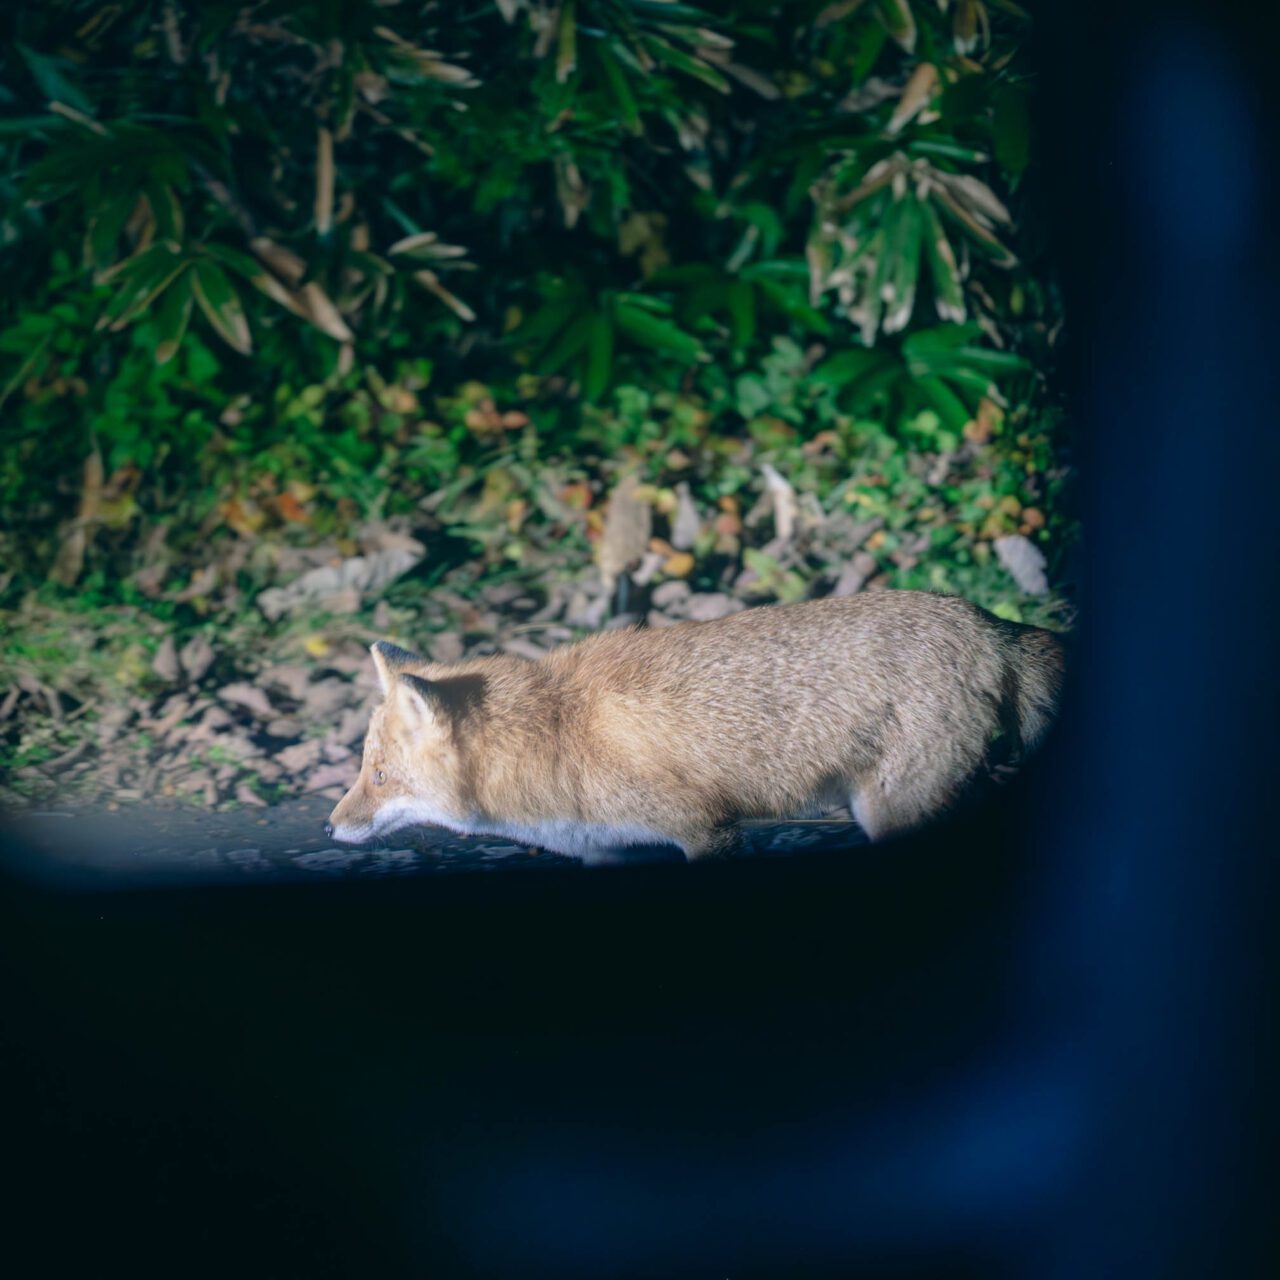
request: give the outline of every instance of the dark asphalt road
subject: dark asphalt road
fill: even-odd
[[[383,843],[357,847],[333,844],[320,829],[331,808],[331,802],[317,798],[286,802],[268,809],[218,813],[197,810],[126,808],[115,811],[38,810],[4,817],[4,862],[12,872],[42,881],[55,881],[80,889],[223,882],[430,875],[462,871],[583,866],[577,860],[494,837],[462,837],[438,828],[406,829]],[[825,820],[744,823],[746,857],[783,856],[798,850],[835,849],[866,842],[860,828],[853,821]],[[597,860],[609,864],[682,860],[675,847],[636,847]]]

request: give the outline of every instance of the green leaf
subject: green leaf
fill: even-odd
[[[576,69],[577,63],[577,53],[576,0],[562,0],[557,43],[556,70],[556,81],[561,84],[565,83]]]
[[[614,343],[614,333],[613,322],[607,313],[601,312],[593,316],[587,345],[582,390],[583,398],[590,402],[596,402],[607,388],[612,371]]]
[[[24,138],[50,130],[65,127],[66,123],[65,118],[55,115],[41,115],[0,119],[0,138],[11,137]]]
[[[582,353],[590,340],[595,313],[579,316],[569,324],[536,363],[537,371],[546,377],[558,372],[567,364]]]
[[[1018,176],[1024,171],[1030,159],[1030,121],[1029,94],[1023,86],[1005,83],[994,96],[992,125],[995,159],[1010,175]]]
[[[250,281],[266,273],[266,268],[253,256],[238,249],[214,241],[210,241],[201,246],[202,250],[230,270]]]
[[[177,353],[188,325],[194,300],[189,276],[184,269],[171,283],[162,297],[157,316],[157,327],[160,337],[155,350],[155,360],[158,365],[166,364]]]
[[[734,346],[741,351],[748,348],[753,340],[756,332],[756,298],[755,291],[750,284],[744,281],[736,281],[729,285],[726,294],[726,304],[729,312],[731,336]]]
[[[72,66],[66,59],[48,57],[38,53],[21,43],[15,42],[14,46],[22,57],[40,89],[49,100],[61,102],[91,117],[94,111],[93,105],[80,89],[70,82],[63,73],[62,68]]]
[[[892,289],[892,301],[883,322],[883,330],[886,334],[902,331],[910,321],[914,305],[919,269],[924,220],[919,203],[909,195],[902,202],[903,207],[897,224],[895,240],[889,252],[892,263],[890,285]]]
[[[940,320],[963,322],[966,312],[963,288],[954,252],[936,211],[931,203],[924,204],[925,223],[923,237],[925,252],[933,282],[935,309]]]
[[[730,93],[730,85],[727,79],[705,62],[679,49],[657,36],[646,34],[643,38],[644,45],[658,60],[675,69],[692,76],[720,92],[726,94]]]
[[[888,38],[888,33],[885,27],[878,23],[861,23],[854,26],[853,46],[847,73],[847,82],[852,85],[861,85],[871,74]]]
[[[870,372],[881,369],[894,362],[892,356],[881,350],[855,347],[834,353],[815,367],[811,376],[814,381],[827,384],[837,389],[847,386]]]
[[[232,349],[244,355],[251,354],[252,344],[248,323],[238,296],[221,268],[206,260],[197,260],[193,266],[191,279],[195,300],[212,328]]]
[[[693,360],[703,357],[702,345],[694,337],[674,325],[651,314],[620,301],[614,307],[614,319],[618,328],[635,342],[659,351],[664,351],[688,360]]]
[[[642,124],[634,95],[626,76],[608,41],[601,41],[596,47],[596,52],[610,90],[617,105],[621,121],[631,133],[638,136],[642,131]]]
[[[107,201],[100,205],[90,220],[84,246],[85,257],[90,266],[99,270],[115,260],[118,240],[135,204],[135,198],[131,195]]]
[[[109,327],[113,331],[121,330],[156,298],[185,266],[185,260],[176,246],[166,243],[153,246],[125,262],[119,274],[120,288],[105,308],[96,325],[99,330]]]
[[[968,409],[958,395],[940,379],[935,377],[924,377],[915,379],[915,384],[943,421],[952,431],[961,432],[972,416]]]
[[[509,339],[516,346],[531,347],[547,343],[563,330],[570,320],[581,312],[582,304],[576,299],[550,301],[522,323],[510,334]]]

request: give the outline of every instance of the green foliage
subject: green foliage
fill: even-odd
[[[199,558],[224,542],[343,539],[360,519],[423,511],[485,567],[529,563],[544,536],[586,556],[593,533],[584,508],[567,518],[558,491],[587,484],[593,509],[620,461],[641,457],[659,491],[683,479],[707,503],[757,490],[765,460],[825,505],[883,514],[883,570],[899,583],[947,583],[995,596],[989,538],[1024,526],[1012,508],[1046,509],[1031,535],[1050,542],[1055,463],[1042,378],[1059,320],[1023,188],[1033,152],[1023,54],[1027,15],[1006,0],[706,4],[627,0],[293,3],[49,0],[12,6],[0,23],[0,426],[0,541],[13,593],[52,577],[112,599],[168,600]],[[770,569],[757,546],[700,548],[707,584],[733,557],[783,599],[806,582],[801,568]],[[967,448],[960,477],[940,496],[918,473]],[[927,529],[931,552],[907,569],[889,557]],[[256,552],[236,571],[247,588],[269,556]]]

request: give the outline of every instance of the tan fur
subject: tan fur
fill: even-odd
[[[509,835],[578,854],[601,845],[663,839],[696,856],[730,851],[740,818],[799,816],[847,802],[873,840],[911,828],[944,811],[981,769],[992,740],[1004,730],[1029,747],[1042,735],[1054,711],[1063,665],[1061,644],[1048,632],[1005,622],[961,599],[907,591],[885,591],[750,610],[713,622],[600,633],[532,662],[508,656],[478,658],[444,666],[378,644],[372,649],[387,698],[373,714],[359,780],[331,815],[338,838],[359,839],[414,821],[433,821],[457,830]]]

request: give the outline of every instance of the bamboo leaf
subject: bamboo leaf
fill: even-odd
[[[1016,176],[1025,170],[1030,158],[1030,124],[1029,95],[1024,87],[1006,83],[994,96],[992,125],[995,159],[1006,171]]]
[[[919,271],[922,241],[924,237],[924,220],[919,203],[910,197],[903,201],[898,240],[894,254],[892,285],[893,292],[892,303],[882,323],[883,332],[887,334],[901,331],[909,323],[914,307]]]
[[[597,401],[607,388],[612,371],[614,343],[614,329],[612,320],[606,312],[599,312],[594,315],[587,345],[582,391],[583,398],[593,403]]]
[[[317,130],[317,152],[315,182],[314,216],[316,235],[326,237],[332,232],[335,179],[333,144],[333,134],[326,126],[320,126]]]
[[[705,62],[677,48],[662,38],[652,35],[647,35],[643,37],[645,47],[660,61],[673,68],[696,78],[721,93],[730,93],[729,81],[718,71]]]
[[[908,54],[914,53],[917,40],[917,29],[915,19],[908,0],[878,0],[877,15],[890,36]]]
[[[153,246],[129,262],[129,270],[121,273],[122,285],[97,321],[96,328],[100,330],[108,327],[113,331],[121,331],[156,298],[183,268],[185,262],[176,246],[168,243]]]
[[[188,271],[185,267],[165,291],[161,300],[156,322],[160,338],[154,353],[156,364],[161,365],[168,363],[178,351],[188,326],[194,300]]]
[[[576,5],[575,0],[562,0],[560,11],[559,29],[557,42],[556,75],[557,83],[565,84],[577,67],[577,50]]]
[[[938,414],[946,426],[956,433],[962,432],[972,415],[955,391],[938,377],[925,377],[915,379],[915,385]]]
[[[612,94],[617,104],[622,122],[629,132],[638,136],[642,131],[642,125],[635,99],[626,76],[613,52],[609,42],[603,40],[597,48],[597,54]]]
[[[550,376],[558,372],[571,361],[582,354],[591,338],[595,314],[579,315],[565,328],[537,362],[538,372],[545,376]]]
[[[192,269],[191,283],[195,300],[212,328],[232,349],[244,355],[251,354],[252,344],[248,323],[238,296],[221,268],[208,260],[197,260]]]
[[[14,42],[13,46],[23,59],[41,91],[48,100],[64,103],[87,116],[93,117],[93,105],[83,92],[68,79],[61,68],[72,65],[64,59],[53,58],[38,53],[20,42]]]
[[[704,358],[702,348],[697,339],[675,325],[648,312],[620,302],[614,307],[614,319],[618,328],[635,342],[655,350],[664,351],[688,360]]]
[[[897,105],[886,127],[886,132],[892,135],[897,133],[929,103],[939,83],[937,66],[930,62],[922,62],[915,69],[907,81]]]
[[[934,288],[934,303],[939,320],[962,323],[966,315],[963,288],[954,252],[935,209],[926,201],[923,207],[925,222],[923,240]]]
[[[740,279],[730,284],[727,291],[726,302],[730,317],[730,330],[733,343],[737,349],[743,350],[749,347],[754,339],[756,330],[756,292],[750,284]]]

